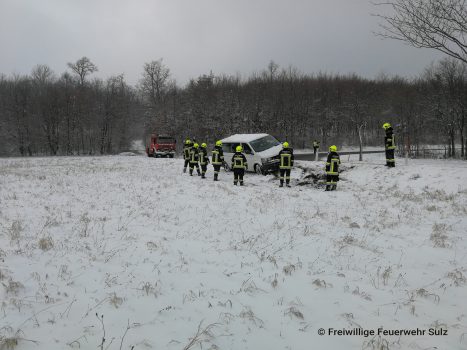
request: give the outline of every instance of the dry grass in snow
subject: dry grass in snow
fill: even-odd
[[[316,181],[302,181],[322,171],[322,163],[299,162],[292,175],[294,187],[280,189],[275,177],[247,174],[245,188],[233,187],[232,174],[220,173],[221,182],[213,183],[211,167],[206,181],[181,173],[182,160],[117,157],[0,159],[0,349],[311,349],[465,349],[467,345],[467,313],[465,298],[467,294],[467,163],[452,161],[411,161],[410,165],[386,170],[381,159],[373,158],[365,162],[345,162],[337,192],[326,193],[316,186]],[[318,336],[318,328],[353,328],[376,329],[381,326],[387,329],[420,328],[447,329],[448,336],[428,336],[400,337]]]

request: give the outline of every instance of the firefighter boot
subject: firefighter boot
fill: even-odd
[[[291,187],[289,182],[286,182],[286,187],[290,188]]]
[[[243,180],[240,180],[240,186],[244,186],[244,184]]]
[[[214,175],[214,181],[218,181],[218,175],[216,172]]]
[[[337,186],[336,185],[332,185],[331,190],[334,191],[336,190]]]
[[[331,185],[326,185],[326,187],[325,191],[331,191]]]
[[[279,187],[283,187],[283,181],[281,178]]]
[[[190,176],[193,176],[193,168],[190,168],[189,172]]]
[[[187,169],[185,166],[183,169],[183,173],[186,173]]]
[[[203,179],[207,178],[205,176],[205,173],[202,173],[201,178]]]

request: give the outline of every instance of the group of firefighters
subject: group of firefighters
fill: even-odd
[[[214,181],[218,181],[219,172],[225,161],[222,146],[222,141],[217,141],[214,148],[211,153],[211,162],[209,159],[207,147],[207,143],[201,143],[201,145],[186,138],[183,150],[184,162],[183,172],[186,173],[188,166],[190,176],[193,176],[193,172],[196,167],[197,175],[204,179],[206,178],[207,167],[210,162],[213,166],[214,170]],[[326,191],[331,191],[336,190],[339,179],[339,172],[340,158],[337,152],[337,145],[330,146],[325,167],[326,177]],[[280,187],[283,187],[285,181],[286,186],[290,188],[290,176],[291,170],[294,164],[294,159],[293,150],[287,141],[282,144],[283,148],[279,154]],[[243,147],[238,144],[231,160],[231,168],[234,174],[234,185],[240,184],[240,186],[244,186],[244,173],[248,167],[247,160],[243,152]],[[389,123],[384,123],[383,128],[385,131],[385,141],[386,167],[395,167],[395,139],[393,129]],[[315,140],[313,142],[314,155],[317,154],[320,145],[319,141]]]

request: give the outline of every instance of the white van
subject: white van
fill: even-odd
[[[229,170],[231,166],[231,160],[237,146],[240,145],[243,147],[243,152],[247,158],[248,168],[247,170],[261,174],[265,174],[279,170],[279,153],[282,149],[281,143],[274,137],[268,134],[236,134],[221,140],[226,164],[226,170]]]

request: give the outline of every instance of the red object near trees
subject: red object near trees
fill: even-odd
[[[150,138],[150,142],[146,148],[146,152],[149,157],[168,157],[173,158],[175,154],[176,148],[176,141],[174,137],[167,135],[159,135],[152,133]]]

